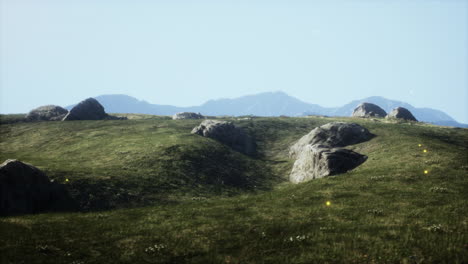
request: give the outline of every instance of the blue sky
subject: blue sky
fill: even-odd
[[[46,104],[70,105],[88,97],[104,94],[127,94],[152,103],[182,106],[198,105],[210,99],[229,98],[262,92],[281,90],[304,101],[325,106],[339,106],[353,100],[376,95],[407,102],[417,107],[429,107],[442,110],[461,122],[468,123],[468,1],[397,0],[291,1],[175,1],[33,0],[1,0],[0,78],[0,113],[26,112],[35,107]]]

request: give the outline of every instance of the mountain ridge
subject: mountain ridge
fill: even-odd
[[[93,97],[103,105],[107,112],[114,113],[128,113],[162,115],[172,115],[178,112],[197,112],[207,115],[224,115],[241,116],[245,115],[266,116],[279,116],[283,115],[290,116],[320,115],[333,116],[350,116],[355,107],[360,103],[367,102],[376,104],[383,108],[386,112],[390,112],[394,108],[399,106],[404,107],[411,111],[416,118],[420,121],[446,126],[468,127],[468,124],[459,123],[447,114],[440,110],[429,108],[417,108],[408,103],[400,101],[389,99],[379,96],[373,96],[352,101],[340,107],[323,107],[317,104],[308,103],[287,94],[281,91],[276,91],[242,96],[235,98],[225,98],[209,100],[198,106],[181,107],[172,105],[154,104],[123,94],[113,94],[101,95]],[[65,107],[71,109],[73,105]]]

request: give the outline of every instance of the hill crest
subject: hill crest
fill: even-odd
[[[404,107],[411,111],[418,120],[435,124],[447,126],[468,127],[468,125],[459,123],[447,114],[440,110],[429,108],[417,108],[408,103],[389,99],[379,96],[374,96],[352,101],[340,107],[323,107],[317,104],[312,104],[291,96],[281,91],[276,91],[249,95],[233,98],[225,98],[210,100],[199,106],[181,107],[169,105],[155,104],[126,95],[120,94],[116,94],[102,95],[94,97],[104,106],[107,112],[114,113],[128,113],[162,115],[172,115],[179,112],[199,112],[205,115],[222,115],[241,116],[245,115],[266,116],[279,116],[283,115],[290,116],[318,115],[337,116],[350,116],[355,107],[362,102],[367,102],[376,104],[383,108],[385,111],[389,112],[394,108],[399,106]],[[72,105],[65,108],[72,109]]]

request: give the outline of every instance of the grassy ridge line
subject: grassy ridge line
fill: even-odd
[[[316,126],[334,120],[356,121],[378,136],[370,141],[350,147],[370,157],[367,162],[351,172],[298,185],[283,183],[268,191],[249,192],[231,197],[219,196],[211,191],[208,195],[183,197],[175,203],[158,204],[149,207],[80,214],[48,214],[2,218],[1,222],[0,261],[6,263],[40,263],[52,259],[57,263],[108,263],[111,258],[114,263],[462,263],[468,261],[466,244],[468,231],[467,184],[468,130],[404,124],[388,124],[357,119],[307,119],[264,118],[236,122],[254,134],[259,142],[260,153],[258,161],[265,163],[273,175],[283,175],[289,171],[292,164],[287,158],[287,146]],[[31,146],[24,140],[35,130],[44,132],[49,126],[31,128],[12,126],[10,131],[1,125],[2,139],[6,132],[9,140],[0,142],[2,149],[15,149],[11,154],[29,156],[40,160],[33,150],[44,140],[39,140]],[[181,144],[183,136],[174,139],[172,146],[199,146],[208,143],[186,134],[194,125],[188,121],[167,122],[171,132],[157,136],[179,134],[187,136],[187,144]],[[128,133],[129,136],[144,133],[152,121],[133,124],[138,133]],[[125,123],[105,123],[102,130],[114,130]],[[41,156],[45,165],[61,156]],[[88,156],[83,155],[84,164],[93,164]],[[96,130],[100,125],[96,121],[90,130]],[[124,145],[130,149],[134,146],[129,142]],[[70,164],[72,170],[81,168]],[[44,151],[55,152],[45,146]],[[325,201],[330,201],[332,206],[326,206]],[[88,143],[94,142],[91,136]],[[106,159],[105,155],[96,158]],[[81,167],[82,171],[90,168]]]

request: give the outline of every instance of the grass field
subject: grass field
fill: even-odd
[[[423,124],[360,119],[312,117],[302,118],[253,118],[249,120],[231,119],[257,139],[258,155],[252,158],[236,152],[213,140],[190,134],[191,130],[200,120],[169,120],[165,117],[130,115],[128,120],[100,121],[46,122],[26,123],[17,121],[16,117],[2,117],[16,122],[4,122],[0,126],[0,161],[13,158],[35,165],[56,181],[64,183],[82,208],[81,212],[59,213],[4,217],[0,218],[0,263],[288,263],[468,263],[468,129],[447,128]],[[369,157],[365,163],[349,173],[295,185],[286,182],[294,160],[288,159],[288,147],[314,127],[333,121],[357,122],[376,135],[372,140],[348,147]]]

